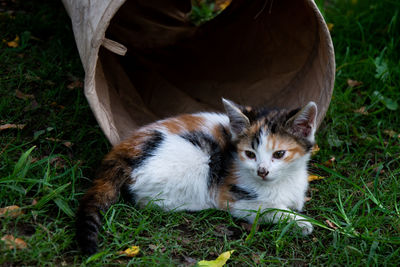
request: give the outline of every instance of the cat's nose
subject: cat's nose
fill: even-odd
[[[269,174],[269,170],[268,172],[264,167],[259,167],[261,168],[258,168],[257,172],[258,176],[262,177],[260,178],[264,178]]]

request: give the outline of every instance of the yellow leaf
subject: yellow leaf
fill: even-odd
[[[210,261],[203,260],[198,262],[198,266],[203,267],[222,267],[227,261],[230,257],[234,250],[233,250],[222,253],[221,256],[220,254],[216,260]]]
[[[332,23],[327,23],[328,30],[331,31],[332,31],[332,30],[334,26],[334,24]]]
[[[311,152],[312,154],[313,155],[314,155],[319,152],[320,148],[319,148],[318,144],[315,144],[312,148]]]
[[[324,179],[325,177],[317,175],[309,175],[308,177],[308,181],[311,182],[311,181]]]
[[[19,41],[20,39],[18,35],[16,35],[15,39],[13,41],[7,42],[7,46],[10,47],[15,48],[19,46]]]
[[[138,255],[140,251],[140,250],[139,246],[132,246],[127,249],[123,251],[122,251],[118,253],[128,257],[134,257]]]
[[[22,214],[23,214],[23,212],[20,208],[20,207],[16,205],[11,205],[13,206],[9,206],[2,208],[0,208],[0,216],[8,217],[12,217],[13,218],[17,217]]]

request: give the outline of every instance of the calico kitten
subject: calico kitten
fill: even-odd
[[[165,210],[181,210],[196,211],[212,208],[230,211],[233,216],[244,219],[251,223],[254,221],[257,209],[302,210],[306,191],[308,186],[307,164],[314,141],[316,127],[317,105],[312,101],[298,111],[258,109],[240,106],[228,100],[222,99],[227,114],[207,113],[188,114],[162,120],[140,128],[129,138],[113,148],[111,152],[104,158],[93,185],[83,197],[77,215],[77,238],[82,251],[88,255],[97,251],[97,233],[101,227],[101,212],[105,212],[117,200],[120,190],[130,200],[142,206],[154,199],[156,204]],[[282,219],[295,220],[305,234],[311,234],[313,226],[298,213],[287,213],[277,210],[262,214],[261,222],[276,222]]]

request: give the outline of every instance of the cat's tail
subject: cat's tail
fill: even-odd
[[[106,212],[113,203],[115,203],[118,198],[121,187],[126,183],[130,176],[131,168],[124,158],[111,152],[104,159],[92,186],[83,197],[80,202],[79,208],[77,213],[76,222],[76,238],[81,249],[84,254],[94,254],[97,250],[97,240],[98,232],[101,227],[101,212]]]

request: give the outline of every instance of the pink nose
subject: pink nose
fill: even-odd
[[[258,176],[262,177],[260,178],[265,178],[269,173],[270,172],[266,170],[266,169],[262,167],[260,168],[259,168],[257,172]]]

